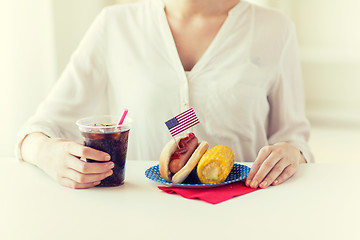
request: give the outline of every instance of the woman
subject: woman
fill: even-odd
[[[303,89],[296,42],[296,36],[293,24],[278,12],[236,0],[150,0],[133,4],[109,7],[100,14],[87,33],[55,87],[20,133],[19,140],[19,158],[36,165],[61,184],[73,188],[88,188],[98,185],[102,179],[112,174],[113,164],[109,160],[108,154],[86,147],[76,142],[80,137],[75,122],[79,118],[100,113],[121,114],[121,109],[127,107],[135,120],[132,128],[129,142],[128,159],[157,160],[159,153],[170,136],[163,122],[193,106],[201,122],[191,130],[201,139],[208,141],[211,146],[222,144],[229,146],[235,151],[236,161],[254,161],[253,165],[246,182],[247,186],[254,188],[280,184],[297,172],[298,164],[313,161],[307,144],[309,125],[305,117]],[[86,163],[79,158],[90,158],[104,163]]]

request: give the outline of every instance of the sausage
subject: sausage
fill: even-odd
[[[178,144],[180,148],[175,151],[170,158],[169,167],[170,172],[174,174],[184,167],[191,156],[194,152],[198,145],[198,140],[196,136],[192,133],[191,133],[186,137],[181,139],[179,143]]]
[[[198,138],[196,138],[194,133],[191,133],[184,137],[179,137],[172,139],[166,144],[161,152],[159,159],[159,171],[161,176],[165,181],[169,182],[178,183],[182,183],[186,179],[196,166],[200,159],[208,149],[209,145],[206,141],[198,141]]]

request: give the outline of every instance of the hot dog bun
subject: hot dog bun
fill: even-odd
[[[179,171],[174,174],[170,172],[169,165],[172,154],[176,151],[178,147],[176,142],[180,142],[183,137],[175,137],[176,143],[173,138],[166,144],[162,151],[160,155],[159,164],[159,171],[162,178],[167,182],[182,183],[196,166],[200,159],[208,149],[209,145],[207,142],[203,141],[199,142],[198,145],[186,163]]]

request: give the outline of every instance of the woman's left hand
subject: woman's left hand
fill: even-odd
[[[270,146],[266,146],[261,149],[248,175],[246,182],[246,186],[253,188],[266,188],[271,185],[278,185],[282,183],[295,174],[297,171],[300,163],[306,163],[306,162],[302,154],[298,148],[288,143],[282,142]]]

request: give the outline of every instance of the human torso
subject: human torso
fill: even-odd
[[[233,148],[237,156],[237,161],[253,161],[261,147],[267,144],[267,122],[269,107],[267,93],[276,76],[279,53],[273,54],[274,59],[265,59],[269,53],[265,51],[254,57],[251,50],[258,47],[252,45],[252,33],[251,10],[248,3],[245,2],[238,6],[235,13],[225,20],[218,20],[216,25],[197,33],[195,43],[191,44],[191,36],[180,36],[175,28],[170,29],[164,11],[161,7],[150,5],[139,9],[130,14],[120,7],[113,8],[109,16],[110,28],[119,32],[109,34],[106,45],[111,46],[105,55],[108,56],[109,91],[110,112],[119,114],[119,110],[127,107],[134,120],[129,142],[129,159],[147,159],[156,160],[163,146],[171,137],[164,122],[193,106],[200,120],[200,124],[189,130],[196,133],[199,138],[207,141],[213,146],[221,143]],[[130,23],[125,14],[132,15]],[[271,39],[263,39],[271,44]],[[191,70],[186,76],[185,70]]]

